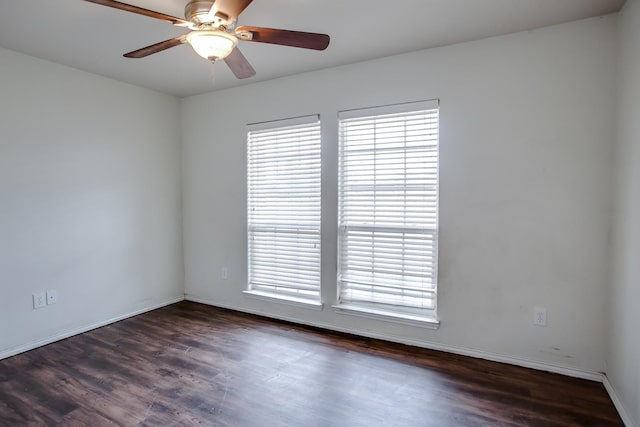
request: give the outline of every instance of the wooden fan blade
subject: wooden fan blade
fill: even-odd
[[[256,72],[238,48],[236,47],[231,54],[227,56],[224,60],[234,74],[238,79],[243,79],[248,78],[254,76]]]
[[[184,20],[173,16],[142,8],[117,1],[113,0],[85,0],[85,1],[110,7],[134,13],[169,22],[174,25],[183,26],[189,26],[190,22]]]
[[[122,56],[129,58],[143,58],[150,55],[179,45],[185,43],[186,39],[186,34],[181,36],[177,37],[160,42],[137,50],[125,54]]]
[[[216,12],[220,12],[227,16],[227,22],[231,23],[237,19],[240,13],[246,9],[253,0],[216,0],[212,6],[209,15],[212,16],[216,14]]]
[[[236,33],[248,32],[252,33],[252,39],[247,41],[266,43],[288,46],[318,50],[325,50],[328,46],[331,38],[325,34],[312,33],[278,29],[244,26],[236,28]],[[240,40],[244,40],[241,36]]]

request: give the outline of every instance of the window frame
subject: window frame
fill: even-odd
[[[438,272],[439,209],[439,204],[440,114],[439,99],[352,110],[338,112],[338,122],[340,130],[338,156],[338,167],[339,181],[337,189],[338,206],[337,267],[336,283],[337,287],[337,302],[333,307],[338,313],[355,315],[412,325],[433,328],[437,328],[439,324],[437,313]],[[355,226],[345,225],[343,216],[344,190],[344,150],[343,122],[353,119],[362,119],[382,117],[397,114],[410,114],[414,112],[435,110],[436,123],[435,152],[436,159],[435,174],[435,203],[434,224],[430,231],[433,236],[433,304],[433,309],[418,309],[389,304],[351,301],[344,297],[344,284],[342,278],[345,260],[343,256],[346,228]],[[373,236],[374,227],[368,227]],[[420,230],[428,230],[430,227],[421,227]]]
[[[321,219],[322,195],[321,188],[322,146],[320,122],[320,115],[307,116],[250,124],[246,126],[247,150],[247,235],[247,285],[243,293],[249,297],[278,302],[318,310],[322,310],[321,273],[322,260],[321,255],[322,236]],[[256,197],[256,188],[261,185],[253,180],[262,172],[255,170],[260,161],[253,159],[257,154],[253,151],[256,147],[252,146],[252,135],[262,134],[264,136],[270,134],[277,139],[276,134],[283,133],[295,139],[295,132],[286,134],[299,129],[298,144],[303,139],[311,153],[301,154],[298,160],[305,159],[312,162],[313,168],[296,168],[302,172],[292,174],[293,166],[289,165],[283,171],[267,177],[271,179],[281,178],[281,172],[291,179],[309,179],[314,192],[309,197],[309,206],[305,212],[300,203],[296,212],[308,214],[313,209],[310,221],[314,224],[301,226],[301,222],[282,224],[280,236],[290,236],[292,241],[296,235],[300,242],[302,233],[312,240],[315,235],[315,246],[307,252],[318,255],[307,259],[315,262],[313,275],[316,285],[314,290],[298,288],[298,293],[292,284],[258,283],[254,278],[256,253],[254,245],[257,229],[266,224],[255,221],[256,216],[263,218],[265,214],[255,214],[256,200],[261,197],[265,200],[275,197],[273,193],[264,192]],[[273,237],[278,236],[278,218],[272,218]],[[291,148],[290,152],[284,151],[285,156],[278,160],[287,163],[286,156],[296,157],[295,149]],[[288,262],[295,262],[293,254],[284,258]],[[287,274],[299,274],[296,268],[292,267]],[[294,196],[304,197],[305,193],[293,191]],[[278,266],[265,267],[264,271],[278,269]],[[272,154],[278,155],[277,148],[271,147]],[[274,249],[277,253],[281,248],[274,243]],[[292,219],[294,215],[289,212],[285,215]],[[296,243],[292,242],[288,249],[294,248]],[[314,134],[312,137],[302,135],[306,133]],[[286,288],[292,291],[285,291],[277,288]],[[311,292],[318,293],[315,297],[311,296]],[[284,212],[278,212],[274,215],[282,214]],[[274,242],[280,238],[274,237]],[[286,211],[291,211],[290,206]]]

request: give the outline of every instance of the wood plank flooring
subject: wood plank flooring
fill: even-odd
[[[187,426],[200,425],[241,427],[384,426],[623,426],[622,422],[601,384],[507,365],[305,327],[188,302],[182,302],[0,361],[0,426],[40,425],[99,426]]]

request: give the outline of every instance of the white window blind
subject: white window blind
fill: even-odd
[[[248,278],[250,291],[260,291],[274,296],[300,298],[320,301],[320,245],[321,163],[320,123],[318,116],[248,126]]]
[[[437,101],[416,103],[339,113],[340,144],[339,165],[339,204],[338,279],[340,304],[354,304],[394,312],[420,313],[435,318],[437,283],[438,206],[438,140],[439,110]]]

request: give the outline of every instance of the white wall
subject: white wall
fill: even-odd
[[[183,297],[180,180],[180,105],[178,99],[5,50],[0,48],[0,358],[55,336]],[[58,290],[59,303],[37,310],[32,309],[32,292],[48,289]]]
[[[183,99],[183,180],[186,286],[188,299],[366,334],[381,334],[396,340],[480,351],[589,372],[604,370],[607,236],[609,214],[612,135],[614,131],[616,17],[611,16],[319,71]],[[441,99],[441,162],[440,329],[435,331],[336,314],[330,306],[335,300],[337,126],[336,114],[339,110],[435,98]],[[245,123],[321,113],[323,144],[323,312],[246,298],[241,291],[246,287],[246,196]],[[533,306],[548,308],[548,328],[531,326]],[[222,266],[230,268],[229,281],[219,278]]]
[[[618,141],[615,159],[615,176],[616,194],[614,218],[613,248],[611,252],[610,327],[608,335],[607,375],[618,395],[629,419],[636,425],[640,426],[640,314],[640,131],[640,38],[640,0],[628,0],[619,17],[620,45],[618,113]]]

